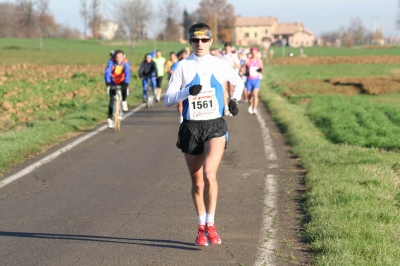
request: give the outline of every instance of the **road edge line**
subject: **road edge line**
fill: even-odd
[[[264,203],[263,212],[264,216],[261,231],[256,259],[254,266],[269,266],[275,265],[274,261],[275,253],[275,229],[273,224],[276,218],[277,190],[277,185],[276,176],[268,173],[265,178],[265,191],[263,205]],[[265,152],[266,158],[269,164],[266,168],[278,168],[278,163],[277,156],[275,151],[269,129],[266,125],[266,123],[261,114],[257,113],[256,115],[262,131]]]

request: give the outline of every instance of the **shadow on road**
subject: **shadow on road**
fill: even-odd
[[[99,236],[84,235],[62,234],[37,233],[27,232],[10,232],[0,231],[0,237],[7,237],[30,238],[44,239],[63,240],[83,241],[90,242],[96,242],[117,244],[121,244],[140,245],[145,246],[167,248],[187,250],[194,250],[192,251],[202,250],[199,248],[193,247],[193,243],[184,242],[171,240],[153,239],[124,238],[117,237]]]

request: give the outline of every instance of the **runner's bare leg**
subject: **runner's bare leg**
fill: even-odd
[[[192,182],[192,187],[191,191],[194,204],[198,215],[205,215],[206,211],[204,200],[204,190],[203,165],[203,154],[197,155],[191,155],[186,153],[184,154]]]
[[[193,155],[185,154],[185,157],[192,180],[192,195],[196,210],[198,215],[202,215],[206,212],[210,214],[215,214],[218,193],[217,172],[220,163],[224,152],[226,138],[224,137],[214,138],[206,142],[204,146],[204,153],[200,155]]]
[[[256,87],[253,91],[253,98],[254,96],[253,103],[253,108],[256,109],[257,109],[259,99],[258,97],[259,89],[257,88]]]
[[[223,136],[218,138],[213,138],[205,143],[204,148],[204,161],[203,165],[205,188],[204,192],[204,196],[206,207],[207,213],[211,214],[215,214],[216,207],[218,194],[217,172],[225,149],[226,138],[227,137]]]

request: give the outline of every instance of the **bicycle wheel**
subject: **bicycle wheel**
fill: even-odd
[[[146,95],[147,93],[146,104],[147,108],[149,109],[153,107],[154,97],[153,89],[152,88],[150,84],[149,83],[147,90]]]
[[[120,115],[121,105],[120,107],[121,102],[118,97],[120,96],[116,95],[115,106],[114,111],[115,109],[114,116],[114,130],[115,132],[120,131]]]
[[[121,131],[120,130],[120,120],[118,116],[116,116],[115,119],[114,124],[114,128],[115,132]]]

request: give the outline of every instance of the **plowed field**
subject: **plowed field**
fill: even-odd
[[[318,94],[341,94],[345,95],[368,94],[372,95],[387,94],[395,92],[400,93],[400,77],[389,77],[353,77],[333,78],[325,80],[308,80],[293,82],[283,82],[283,84],[291,90],[287,95],[288,96],[311,93]]]
[[[275,58],[270,62],[274,65],[319,65],[342,64],[400,64],[400,56],[392,56],[388,55],[380,56],[376,56],[370,55],[372,56],[324,56],[302,57],[293,57]]]

